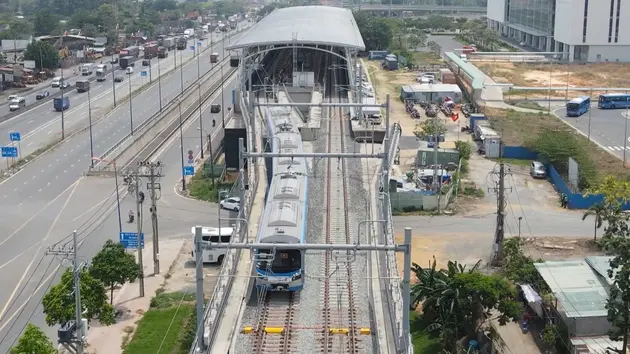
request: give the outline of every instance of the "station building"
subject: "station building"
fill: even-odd
[[[564,60],[586,62],[630,62],[630,0],[488,0],[487,13],[488,26],[502,36],[524,43],[528,46],[544,52],[562,52]]]

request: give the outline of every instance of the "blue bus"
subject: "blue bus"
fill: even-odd
[[[608,94],[603,94],[599,96],[598,107],[602,109],[630,108],[630,94],[624,93],[606,93]]]
[[[575,98],[568,102],[566,106],[566,115],[571,116],[578,117],[587,112],[590,108],[591,101],[589,96],[583,96],[581,97]]]

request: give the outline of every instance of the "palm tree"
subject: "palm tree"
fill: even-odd
[[[593,204],[582,216],[582,222],[589,216],[594,216],[594,241],[598,240],[597,239],[597,229],[601,228],[604,220],[609,210],[603,203]]]

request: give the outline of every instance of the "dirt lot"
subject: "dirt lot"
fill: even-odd
[[[619,159],[604,151],[597,145],[589,141],[583,136],[570,128],[556,117],[541,113],[525,113],[508,110],[504,110],[486,107],[484,111],[489,118],[495,130],[501,134],[505,144],[514,146],[523,145],[530,141],[534,140],[542,131],[555,130],[566,130],[574,133],[577,138],[581,140],[583,145],[588,147],[589,156],[595,164],[598,172],[598,176],[602,178],[609,175],[623,176],[627,178],[630,177],[630,169],[623,168]]]
[[[554,65],[535,63],[491,62],[476,62],[476,66],[498,83],[511,83],[517,86],[532,87],[545,87],[550,85],[557,87],[569,87],[558,91],[552,91],[550,96],[571,98],[588,94],[585,92],[571,91],[570,87],[618,87],[623,88],[630,87],[630,65],[622,63],[576,64],[565,65],[561,64]],[[537,97],[544,98],[549,94],[547,90],[525,92],[513,90],[509,95],[511,98],[526,97],[531,100]],[[593,91],[593,96],[598,96],[601,92]]]

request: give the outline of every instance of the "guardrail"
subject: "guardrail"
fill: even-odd
[[[160,117],[165,116],[172,112],[177,107],[180,100],[184,100],[196,94],[196,90],[186,90],[176,96],[165,105],[161,111],[155,113],[138,125],[134,127],[133,132],[126,135],[104,152],[98,158],[102,160],[106,160],[108,156],[124,144],[136,134],[152,123],[158,122]],[[229,62],[229,58],[225,58],[216,65],[212,67],[209,71],[190,85],[189,88],[195,88],[196,85],[204,83],[211,79],[212,75],[216,71],[215,68],[222,66],[228,62]]]
[[[210,349],[212,345],[232,287],[234,279],[233,275],[237,272],[238,266],[238,262],[241,253],[241,249],[233,250],[229,249],[219,272],[218,279],[210,299],[207,304],[204,316],[204,324],[205,328],[203,342],[205,348]],[[243,194],[243,208],[239,213],[239,218],[246,218],[250,213],[259,181],[255,160],[249,157],[247,163],[248,168],[246,176],[243,176],[239,173],[238,183],[234,185],[230,192],[231,194],[236,189],[242,192],[244,187],[240,184],[241,178],[246,179],[249,187]],[[247,147],[251,148],[253,143],[251,134],[250,117],[244,95],[240,94],[240,104],[247,131]],[[238,222],[232,236],[231,242],[243,242],[247,236],[248,232],[247,226]],[[188,353],[193,354],[198,353],[197,349],[200,339],[197,335]]]
[[[384,256],[385,260],[385,268],[380,267],[379,271],[383,273],[382,276],[388,289],[385,293],[387,298],[386,302],[389,314],[390,324],[396,339],[394,345],[398,353],[404,353],[413,354],[413,346],[410,335],[406,340],[401,340],[404,333],[403,326],[403,302],[396,255],[395,251],[387,251]],[[379,198],[380,208],[387,226],[382,229],[385,244],[395,244],[391,206],[388,189],[388,182],[381,179],[376,181],[374,188],[379,189],[384,182],[384,189],[383,198]],[[400,138],[402,132],[399,124],[394,124],[390,131],[390,149],[388,152],[388,162],[393,162],[397,152]]]

